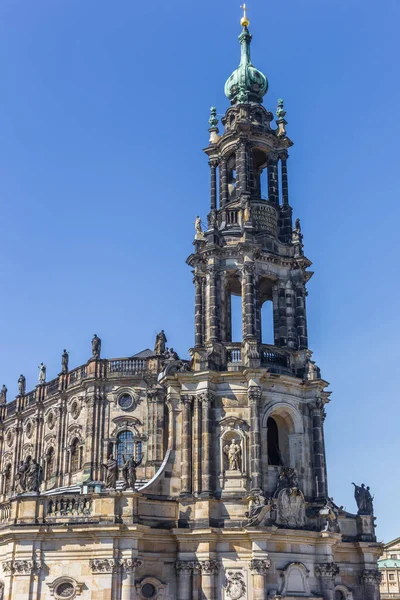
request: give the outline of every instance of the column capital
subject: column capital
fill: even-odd
[[[326,415],[325,410],[324,408],[325,404],[320,398],[315,399],[317,400],[312,401],[309,405],[310,410],[312,415],[315,416],[319,416],[324,420]]]
[[[190,407],[193,403],[195,396],[193,395],[182,395],[181,398],[181,402],[184,406],[188,406]]]
[[[122,570],[128,573],[133,573],[136,569],[136,568],[141,566],[143,564],[142,560],[135,558],[123,558],[119,560],[120,567],[121,565]]]
[[[254,574],[265,575],[270,567],[272,562],[268,559],[254,559],[250,561],[249,565],[250,571]]]
[[[200,561],[197,563],[195,563],[194,567],[196,570],[200,570],[203,574],[207,574],[209,575],[217,573],[221,568],[221,562],[217,560],[203,560],[205,561]]]
[[[253,403],[256,404],[261,400],[262,396],[262,390],[260,386],[250,386],[248,389],[248,396],[249,402],[253,404]]]
[[[42,560],[9,560],[2,563],[3,571],[5,575],[13,576],[18,575],[29,575],[36,574],[40,572],[42,567]]]
[[[212,392],[208,391],[206,392],[204,392],[197,395],[198,400],[204,405],[209,404],[209,405],[214,401],[215,397],[215,396]]]
[[[194,561],[176,561],[175,565],[176,569],[177,572],[180,573],[184,572],[189,573],[194,569]]]
[[[364,584],[374,584],[379,585],[381,582],[382,578],[382,574],[379,570],[375,569],[364,569],[361,575],[361,579]]]
[[[112,573],[116,571],[119,565],[117,559],[109,559],[106,558],[102,559],[89,559],[89,565],[91,569],[92,574],[101,573]]]
[[[315,573],[317,577],[324,578],[334,578],[339,572],[339,568],[336,563],[332,562],[326,562],[324,563],[320,563],[315,565]]]
[[[212,160],[209,160],[208,165],[209,163],[210,168],[216,168],[218,165],[218,160],[214,159],[210,159]]]

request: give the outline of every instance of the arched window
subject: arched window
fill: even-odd
[[[118,466],[123,466],[124,462],[129,458],[133,458],[135,454],[134,441],[134,434],[130,431],[126,430],[119,433],[117,437],[117,454]]]
[[[71,447],[71,472],[74,473],[80,470],[81,466],[81,454],[79,445],[79,441],[76,437],[72,442]]]
[[[55,473],[55,454],[54,450],[51,446],[47,451],[46,460],[46,478],[48,479],[52,477]]]
[[[267,300],[263,302],[261,310],[261,321],[262,343],[272,345],[274,344],[274,332],[273,309],[273,304],[272,300]]]
[[[270,416],[267,421],[267,430],[268,452],[268,464],[273,465],[281,466],[285,463],[283,462],[279,443],[279,433],[277,424],[275,420]]]

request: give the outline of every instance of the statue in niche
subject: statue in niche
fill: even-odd
[[[42,362],[41,362],[38,368],[39,370],[39,374],[38,381],[39,379],[39,384],[44,384],[46,381],[46,365]]]
[[[69,354],[65,348],[62,355],[62,373],[64,374],[68,373],[69,355]]]
[[[141,460],[137,461],[132,457],[127,459],[123,456],[124,461],[124,465],[122,471],[125,482],[127,488],[135,489],[135,486],[137,478],[136,469],[141,464]]]
[[[26,389],[26,378],[21,374],[18,380],[18,385],[19,395],[21,396],[25,395]]]
[[[106,464],[102,464],[107,471],[105,481],[106,488],[110,488],[115,489],[117,480],[118,472],[118,464],[116,460],[111,454],[108,459]]]
[[[358,508],[358,515],[374,515],[373,502],[373,498],[370,492],[369,486],[365,487],[365,485],[363,482],[360,487],[353,483],[355,490],[354,494],[355,498]]]
[[[6,404],[7,396],[7,388],[3,383],[3,385],[0,392],[0,405],[4,405]]]
[[[226,445],[223,450],[228,460],[228,469],[231,471],[242,471],[242,453],[241,448],[236,439],[233,438],[230,445]]]
[[[28,463],[30,464],[26,464],[26,490],[30,492],[38,492],[40,486],[41,480],[42,468],[37,461],[34,459]]]
[[[156,338],[154,350],[157,355],[164,355],[164,354],[166,350],[166,345],[167,339],[164,330],[160,330],[162,331],[156,335]]]
[[[94,334],[94,336],[92,339],[92,354],[93,358],[100,358],[101,350],[101,339],[96,335],[98,334]]]
[[[227,167],[227,173],[228,193],[229,201],[235,200],[236,194],[236,161],[234,156],[229,159]]]

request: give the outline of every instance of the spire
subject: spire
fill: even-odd
[[[244,12],[240,22],[243,28],[242,32],[239,36],[239,40],[241,47],[241,58],[239,66],[231,75],[225,84],[225,94],[230,100],[232,105],[254,102],[262,104],[262,100],[268,89],[268,83],[267,79],[263,73],[254,67],[251,61],[250,52],[250,47],[252,36],[248,29],[250,22],[247,16],[247,8],[245,3],[242,7]]]

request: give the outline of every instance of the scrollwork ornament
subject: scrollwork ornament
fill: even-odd
[[[217,573],[220,569],[221,565],[220,561],[214,560],[205,560],[199,562],[199,568],[202,572],[204,574],[209,574],[209,575]]]
[[[90,559],[89,564],[93,574],[96,573],[113,573],[119,565],[115,559]]]
[[[230,571],[226,575],[226,579],[225,583],[226,593],[227,597],[231,600],[240,600],[246,597],[246,586],[243,573]]]
[[[251,573],[262,575],[266,575],[267,572],[271,565],[271,561],[268,559],[254,559],[250,561],[250,565],[249,565]]]
[[[132,573],[133,572],[139,567],[142,565],[142,561],[140,559],[132,558],[128,558],[124,559],[121,559],[120,564],[121,568],[126,572]]]
[[[324,578],[334,578],[339,572],[339,568],[336,563],[331,562],[327,562],[325,563],[320,563],[315,566],[315,573],[317,577]]]
[[[4,575],[29,575],[36,574],[40,572],[42,568],[42,560],[10,560],[2,563]]]
[[[195,563],[192,561],[177,561],[175,565],[177,573],[186,572],[191,572],[194,568]]]

